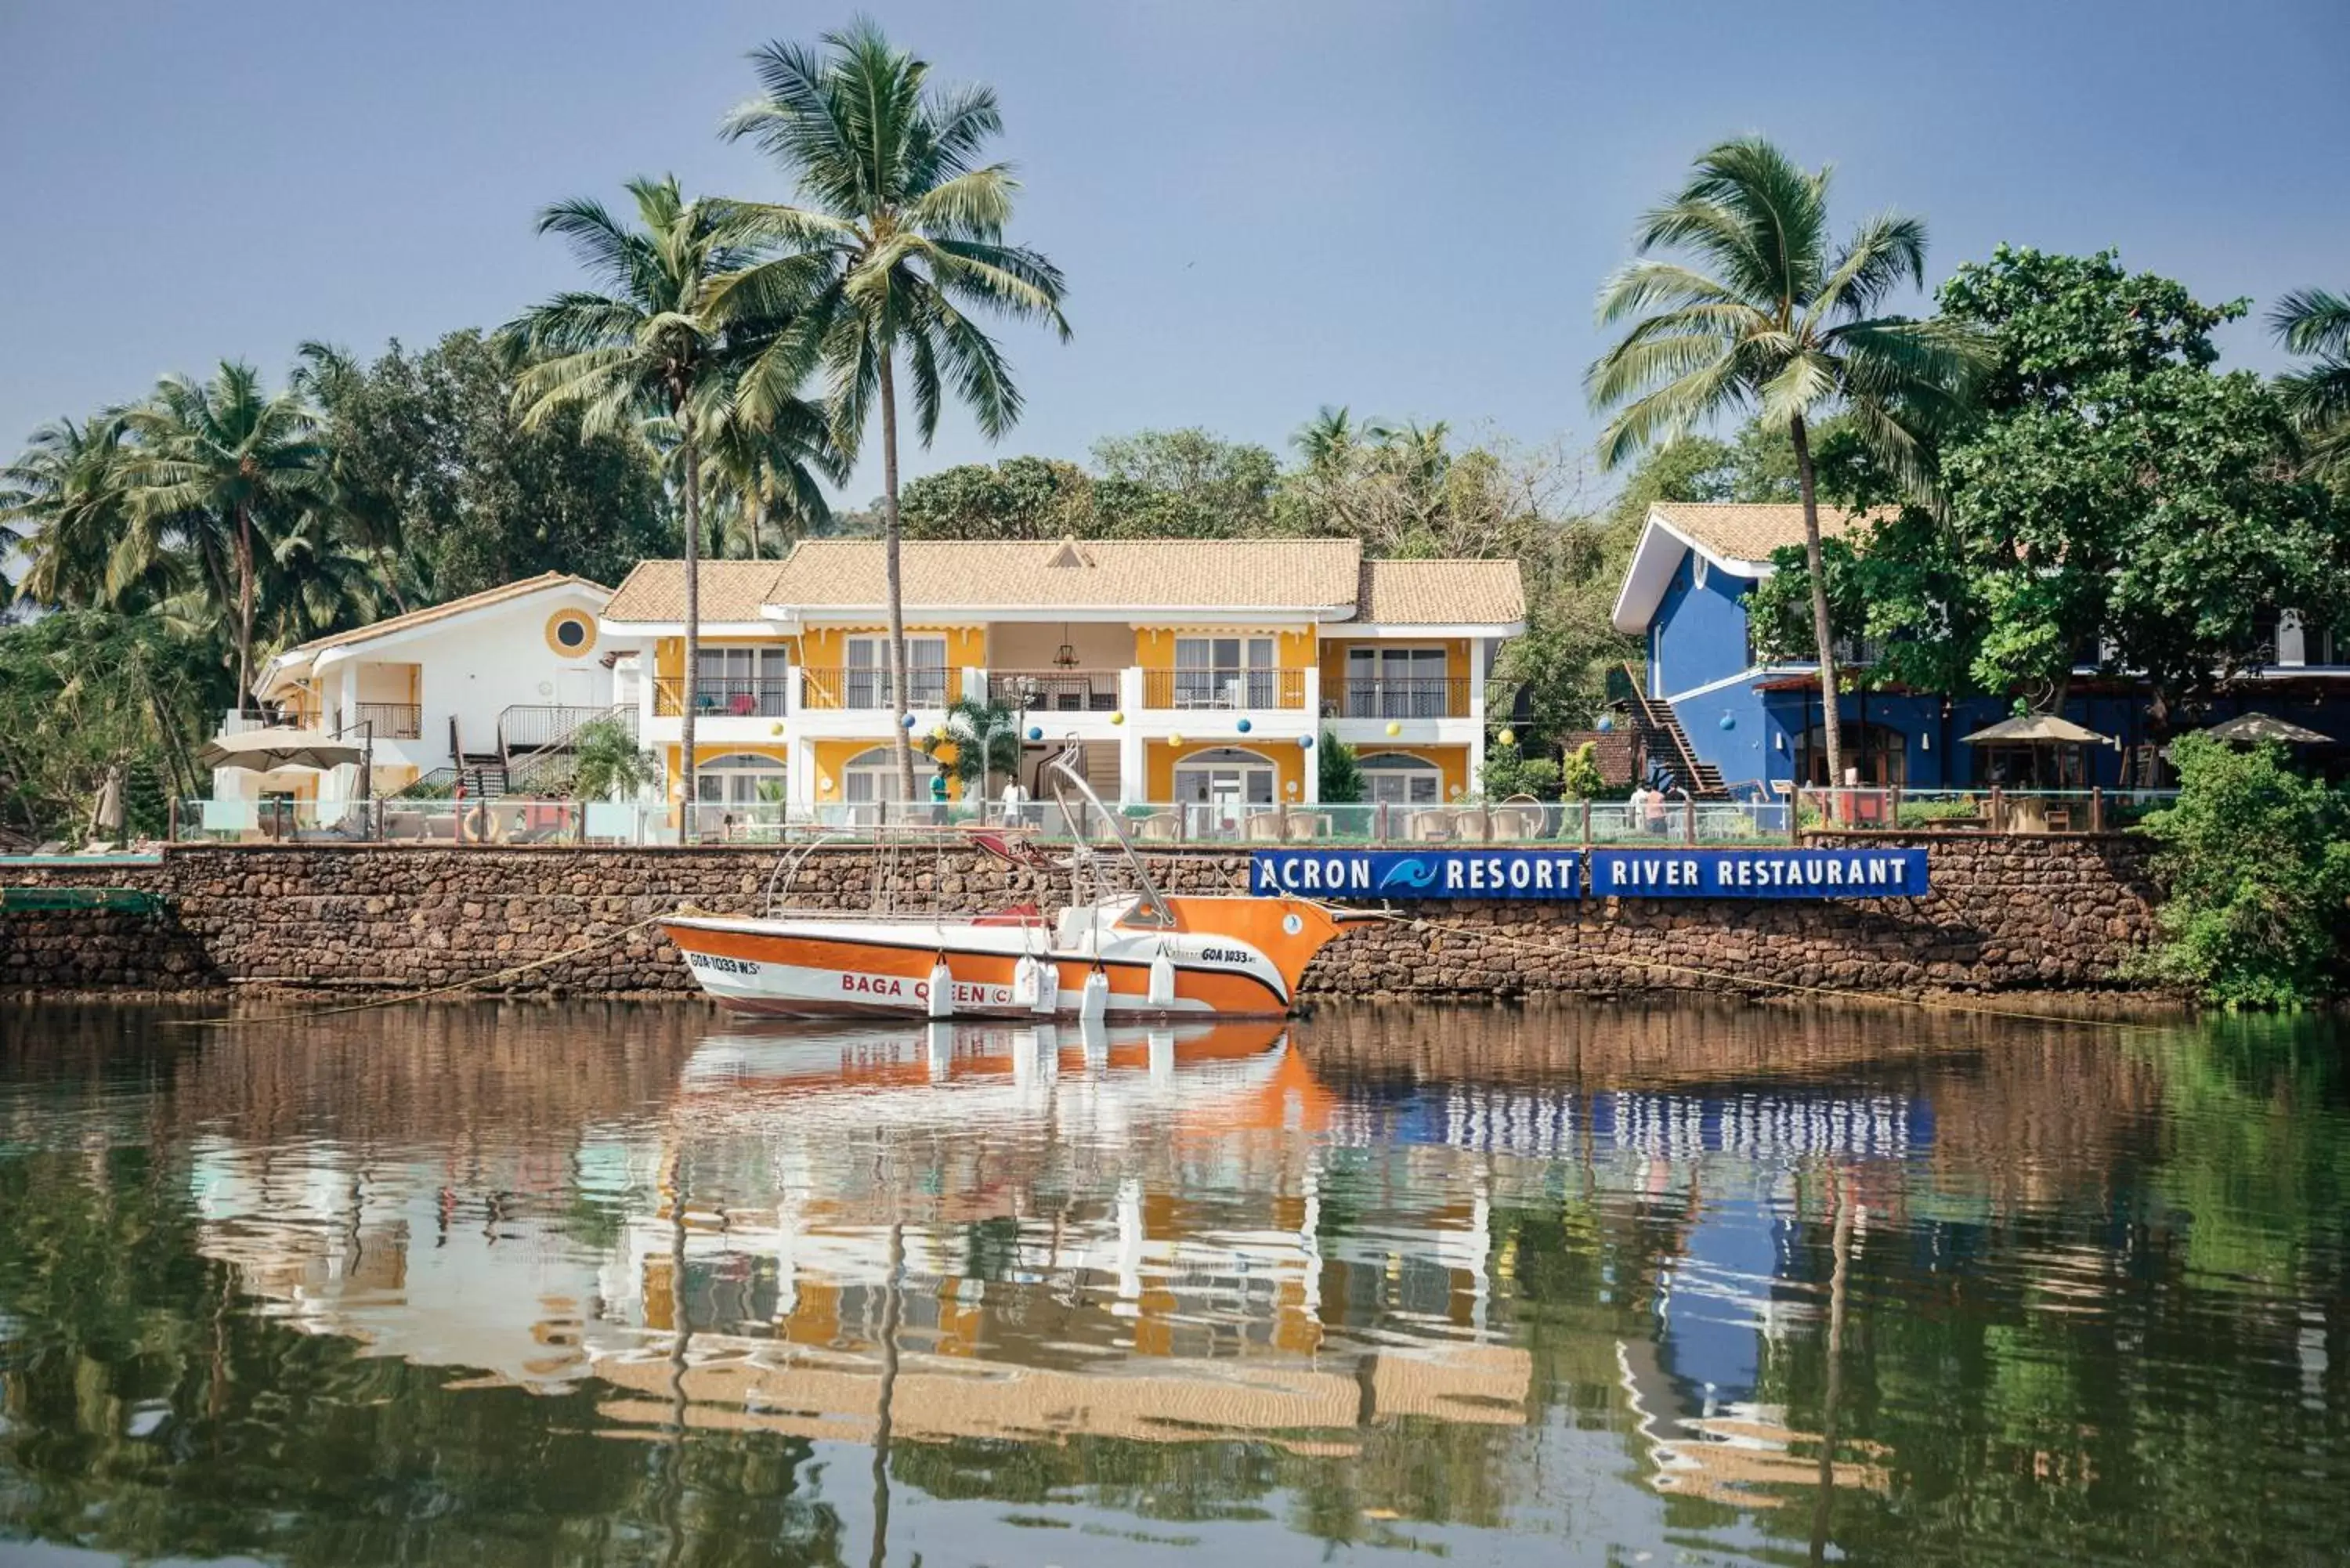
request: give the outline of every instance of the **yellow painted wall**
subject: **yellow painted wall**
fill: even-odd
[[[1380,754],[1393,754],[1411,757],[1436,765],[1440,771],[1440,796],[1447,802],[1468,791],[1469,759],[1467,747],[1461,745],[1419,745],[1388,744],[1381,741],[1367,741],[1355,743],[1359,760]]]
[[[1305,768],[1310,754],[1291,741],[1251,742],[1244,737],[1222,735],[1211,738],[1186,737],[1181,747],[1161,741],[1146,742],[1145,776],[1148,784],[1147,799],[1157,804],[1174,800],[1173,773],[1179,760],[1197,753],[1227,748],[1251,753],[1271,763],[1276,771],[1276,798],[1294,802],[1302,800]]]
[[[947,695],[950,703],[962,695],[959,672],[962,668],[985,666],[985,626],[910,625],[905,628],[909,635],[943,636],[946,641],[945,660],[949,672]],[[887,638],[887,626],[876,627],[826,627],[807,628],[802,635],[797,662],[811,670],[829,672],[847,668],[846,641],[852,637]],[[827,692],[821,681],[806,691],[806,706],[812,708],[837,708],[839,704],[837,692]]]

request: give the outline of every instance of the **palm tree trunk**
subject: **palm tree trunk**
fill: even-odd
[[[763,559],[761,536],[764,508],[754,492],[746,492],[743,501],[744,514],[750,537],[750,557],[754,560]]]
[[[884,478],[884,520],[890,672],[896,709],[892,735],[901,799],[909,804],[916,799],[910,733],[904,718],[910,708],[901,588],[901,533],[899,496],[897,428],[891,351],[885,350],[880,359],[879,381],[883,438]]]
[[[1828,782],[1832,787],[1843,783],[1843,759],[1833,636],[1825,575],[1812,456],[1804,419],[1798,413],[1790,422],[1805,528],[1806,562],[1810,581],[1814,628],[1821,686],[1824,736],[1827,756]]]
[[[238,706],[241,711],[252,698],[250,673],[255,568],[249,506],[240,504],[237,509],[239,583]]]
[[[685,507],[683,668],[680,699],[681,730],[681,772],[680,844],[686,845],[694,842],[696,795],[695,772],[696,721],[695,685],[700,648],[699,618],[700,504],[698,456],[691,412],[681,408],[678,414]]]

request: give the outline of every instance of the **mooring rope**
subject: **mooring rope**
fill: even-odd
[[[691,906],[681,906],[680,910],[660,913],[592,939],[581,945],[486,974],[468,977],[432,988],[340,1006],[260,1015],[232,1015],[219,1018],[172,1021],[175,1027],[211,1029],[254,1023],[308,1022],[416,1002],[522,975],[562,961],[585,957],[671,918],[672,914],[689,912]]]
[[[2162,1027],[2116,1019],[2043,1012],[1971,1002],[1960,999],[1871,990],[1814,985],[1755,974],[1729,971],[1523,937],[1499,929],[1432,919],[1389,910],[1379,910],[1376,918],[1420,932],[1448,932],[1482,940],[1493,940],[1555,956],[1589,958],[1726,982],[1738,987],[1759,987],[1842,1000],[1895,1003],[1921,1009],[2137,1033],[2162,1033]]]

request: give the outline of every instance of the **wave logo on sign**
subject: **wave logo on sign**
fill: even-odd
[[[1436,882],[1439,875],[1438,867],[1432,863],[1417,858],[1409,858],[1398,863],[1388,870],[1378,884],[1379,891],[1399,887],[1419,890],[1430,888]]]

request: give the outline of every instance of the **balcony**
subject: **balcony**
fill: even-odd
[[[1345,680],[1323,694],[1322,716],[1330,719],[1413,719],[1463,718],[1471,715],[1471,681],[1468,678],[1419,677],[1414,678]]]
[[[889,671],[880,669],[803,667],[799,670],[801,707],[806,710],[895,711],[899,709]],[[962,683],[960,670],[916,668],[909,672],[909,701],[901,705],[910,710],[941,709],[961,699]]]
[[[786,676],[731,679],[706,677],[690,682],[691,697],[697,717],[784,718],[785,714],[790,679]],[[665,677],[654,681],[654,711],[657,717],[681,717],[690,684],[680,677]]]
[[[1144,704],[1148,709],[1182,711],[1302,711],[1305,705],[1306,670],[1300,669],[1151,669],[1144,671]]]
[[[403,703],[360,702],[353,705],[350,720],[351,726],[378,740],[412,740],[421,738],[421,705]]]
[[[1115,712],[1119,707],[1122,672],[1117,669],[1080,670],[1058,668],[1038,670],[989,670],[988,693],[991,701],[1000,707],[1031,711],[1088,712]]]

